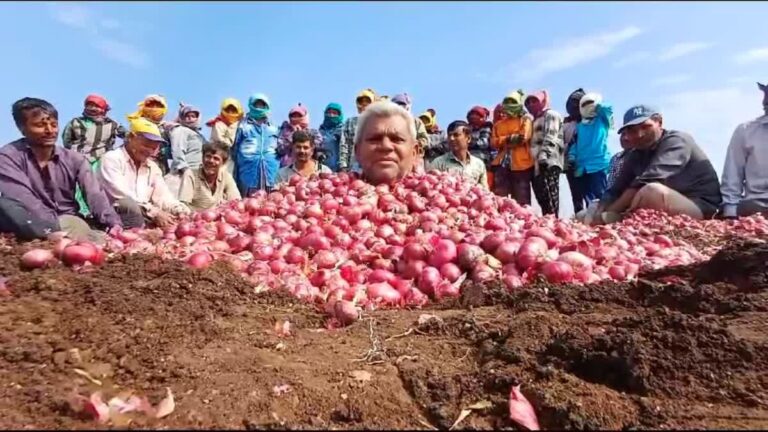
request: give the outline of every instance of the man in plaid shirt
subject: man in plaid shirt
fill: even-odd
[[[607,188],[610,188],[618,177],[622,167],[624,164],[627,158],[625,157],[628,153],[628,145],[623,135],[620,139],[622,150],[617,153],[611,158],[607,175]]]

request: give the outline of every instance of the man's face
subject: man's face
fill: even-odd
[[[479,113],[475,112],[471,112],[468,116],[468,121],[472,124],[478,124],[482,122],[483,118]]]
[[[465,127],[458,127],[448,133],[447,137],[448,143],[451,149],[454,154],[462,154],[467,153],[471,137]]]
[[[20,129],[25,138],[31,145],[41,147],[53,147],[56,143],[58,135],[58,119],[39,109],[35,109],[24,112],[24,123]]]
[[[183,120],[187,123],[193,123],[197,121],[199,117],[199,113],[192,111],[185,113]]]
[[[361,97],[357,98],[356,102],[357,108],[359,113],[362,113],[372,102],[370,98],[366,96]]]
[[[148,139],[140,134],[130,134],[126,148],[132,158],[137,164],[141,164],[151,157],[155,156],[158,152],[160,147],[160,142]]]
[[[361,140],[355,148],[356,156],[362,169],[363,174],[372,184],[390,183],[400,179],[412,170],[416,153],[416,143],[409,130],[410,126],[405,119],[400,116],[392,116],[390,117],[375,117],[370,119],[366,125],[365,129],[361,131]]]
[[[622,146],[624,140],[630,149],[645,149],[649,148],[660,139],[662,132],[662,120],[660,116],[654,116],[642,123],[624,128],[621,133]]]
[[[305,141],[303,142],[297,142],[293,144],[293,153],[296,160],[302,162],[306,162],[310,160],[313,153],[313,147],[309,141]]]
[[[211,151],[204,154],[203,161],[203,167],[205,174],[212,176],[218,174],[220,167],[224,164],[224,159],[222,155],[215,151]]]

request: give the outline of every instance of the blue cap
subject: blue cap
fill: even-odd
[[[640,124],[647,120],[652,116],[659,113],[659,111],[651,106],[640,104],[641,105],[636,105],[627,110],[624,116],[623,125],[618,130],[619,134],[625,127]]]

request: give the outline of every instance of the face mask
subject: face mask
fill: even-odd
[[[85,116],[94,119],[102,118],[105,114],[104,110],[98,107],[88,107],[90,108],[85,108],[84,113]]]
[[[324,119],[324,123],[329,126],[334,127],[339,125],[342,121],[343,120],[341,116],[336,116],[332,117],[326,116]]]
[[[157,107],[146,107],[141,111],[144,117],[153,121],[158,122],[162,120],[166,111],[165,108]]]
[[[252,107],[249,112],[249,116],[253,119],[258,120],[263,119],[267,117],[271,109],[267,108],[256,108]]]
[[[232,124],[240,120],[240,115],[236,113],[230,113],[224,112],[221,114],[223,119],[229,124]]]

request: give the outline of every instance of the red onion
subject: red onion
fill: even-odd
[[[44,268],[56,260],[53,253],[51,251],[43,249],[32,249],[22,255],[21,260],[22,266],[28,269]]]
[[[187,264],[194,268],[202,269],[207,267],[213,262],[213,257],[207,252],[198,252],[191,255],[187,260]]]
[[[572,282],[574,275],[574,271],[568,263],[561,261],[551,261],[543,264],[541,268],[541,272],[550,283],[559,283]]]

